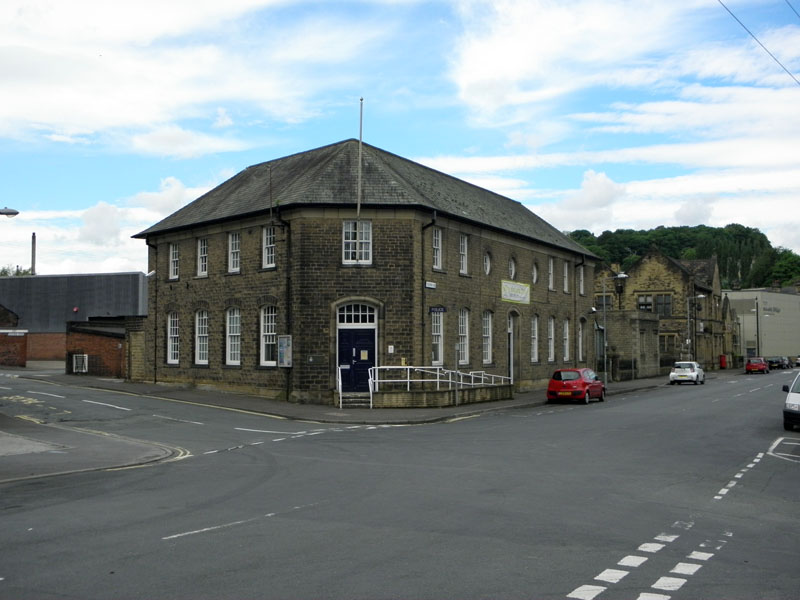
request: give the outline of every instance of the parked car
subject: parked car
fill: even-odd
[[[781,357],[774,356],[766,358],[767,364],[770,369],[778,369],[783,368],[782,365]]]
[[[800,355],[796,356],[795,361],[794,359],[794,364],[796,367],[800,367]]]
[[[572,369],[557,369],[552,375],[548,385],[547,394],[547,402],[560,399],[567,400],[579,400],[588,405],[592,397],[604,402],[606,389],[604,384],[593,370],[588,368],[576,368]]]
[[[751,357],[753,358],[748,358],[745,366],[745,370],[747,374],[754,373],[769,373],[769,367],[767,363],[764,358],[760,357]]]
[[[800,426],[800,374],[798,374],[791,385],[784,385],[782,389],[787,395],[783,410],[783,419],[784,429],[791,432],[795,426]]]
[[[691,361],[680,361],[674,363],[669,375],[669,381],[670,385],[680,384],[684,382],[691,382],[696,385],[705,383],[704,371],[699,363]]]
[[[792,368],[794,362],[790,360],[789,357],[783,356],[778,358],[782,359],[781,360],[781,368],[783,369],[787,369]]]

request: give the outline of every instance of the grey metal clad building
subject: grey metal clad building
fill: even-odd
[[[147,315],[147,284],[145,275],[140,272],[124,273],[50,275],[0,277],[0,304],[18,315],[19,319],[18,327],[33,333],[63,333],[66,328],[66,322],[87,320],[91,317]]]

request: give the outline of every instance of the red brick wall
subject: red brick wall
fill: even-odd
[[[31,361],[63,361],[66,356],[65,342],[66,340],[66,333],[29,333],[27,337],[28,341],[27,346],[27,359]]]
[[[7,333],[0,333],[0,365],[26,367],[26,335],[11,335]]]
[[[125,360],[125,342],[122,338],[103,335],[96,335],[85,333],[69,333],[66,337],[66,352],[68,357],[74,354],[88,354],[88,374],[118,377],[126,377]],[[70,360],[67,366],[68,372],[72,372],[72,361]]]

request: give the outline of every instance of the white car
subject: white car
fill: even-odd
[[[800,373],[795,378],[791,385],[784,385],[782,389],[787,395],[783,410],[783,417],[784,429],[792,432],[795,426],[800,426]]]
[[[699,363],[691,361],[679,361],[674,363],[673,367],[669,375],[669,381],[670,385],[679,384],[685,382],[690,382],[696,385],[705,383],[704,371]]]

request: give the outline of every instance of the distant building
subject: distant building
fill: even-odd
[[[800,355],[800,296],[797,286],[784,288],[758,288],[734,290],[724,290],[738,316],[741,327],[741,345],[740,352],[744,357],[761,356],[788,356],[795,357]]]
[[[50,275],[0,277],[0,306],[13,313],[17,319],[16,327],[27,331],[27,360],[66,360],[67,322],[86,321],[94,317],[140,316],[147,314],[147,282],[144,274],[140,272],[127,273]]]
[[[633,356],[628,340],[618,340],[621,362],[648,366],[648,373],[654,359],[662,371],[670,367],[676,360],[695,360],[709,370],[732,364],[737,353],[735,345],[736,338],[735,315],[727,299],[723,297],[716,258],[697,260],[679,260],[668,257],[657,249],[653,249],[628,270],[624,279],[609,279],[615,274],[608,271],[598,273],[595,287],[596,307],[608,306],[611,310],[636,311],[658,316],[657,350]],[[632,341],[638,339],[636,347],[651,348],[645,338],[650,329],[642,324],[626,332]],[[605,298],[600,284],[604,280],[614,282],[615,286],[607,285]]]
[[[216,384],[295,402],[333,403],[339,379],[345,393],[367,391],[369,367],[377,366],[441,366],[466,372],[481,371],[512,377],[517,390],[543,386],[556,366],[594,366],[594,332],[589,321],[595,256],[527,209],[522,204],[367,144],[350,140],[252,166],[135,237],[147,240],[151,277],[146,343],[147,378],[151,380]]]

